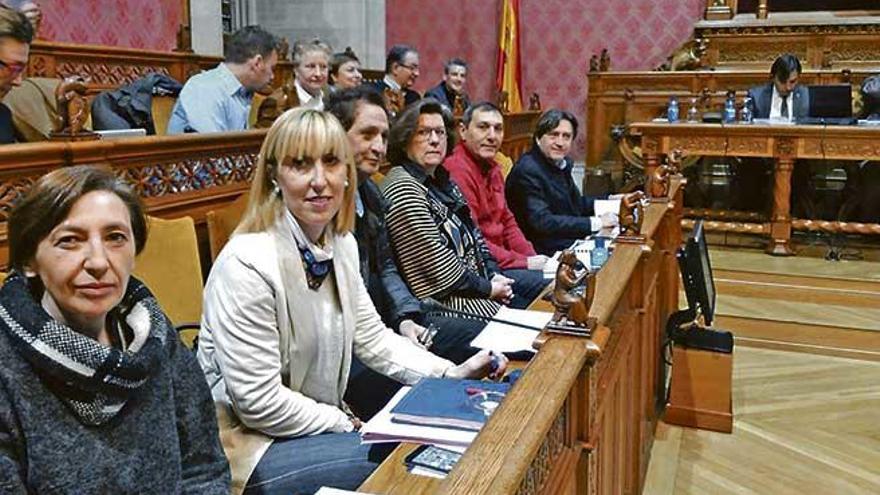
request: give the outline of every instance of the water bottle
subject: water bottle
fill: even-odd
[[[750,97],[745,97],[743,109],[741,115],[741,122],[749,124],[753,122],[752,101]]]
[[[687,122],[695,123],[699,121],[699,112],[697,108],[697,98],[691,98],[690,103],[690,107],[688,111],[687,118]]]
[[[727,124],[735,123],[736,119],[736,115],[735,102],[733,97],[729,97],[725,103],[723,115],[723,122]]]
[[[674,95],[669,101],[667,111],[667,116],[668,122],[673,123],[679,121],[679,105],[678,100]]]
[[[608,258],[608,251],[605,243],[606,239],[603,237],[594,237],[594,247],[590,252],[590,264],[592,270],[598,270],[604,265]]]

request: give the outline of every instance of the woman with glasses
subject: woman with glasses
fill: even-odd
[[[351,232],[355,222],[356,167],[345,130],[333,115],[309,109],[292,109],[281,115],[269,130],[259,155],[248,206],[235,233],[213,265],[205,290],[198,356],[216,401],[222,441],[229,457],[235,491],[248,493],[311,494],[323,485],[352,490],[356,488],[382,461],[381,453],[361,443],[357,430],[361,424],[343,401],[354,356],[375,371],[408,384],[426,376],[481,377],[488,375],[493,357],[484,351],[458,366],[432,354],[382,324],[360,275],[357,244]]]
[[[453,145],[453,120],[449,111],[436,99],[426,98],[409,106],[392,125],[389,140],[389,160],[393,166],[383,182],[383,193],[390,206],[386,218],[390,242],[403,278],[418,299],[432,298],[455,310],[473,313],[486,317],[494,316],[502,305],[511,302],[513,279],[503,276],[473,220],[463,195],[441,164]],[[434,338],[434,347],[465,345],[479,332],[483,324],[476,320],[449,318],[437,325],[441,330]]]

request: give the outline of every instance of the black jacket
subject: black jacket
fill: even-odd
[[[593,197],[582,196],[571,175],[573,164],[571,158],[565,157],[565,167],[561,169],[547,159],[537,146],[533,146],[531,150],[521,156],[506,179],[505,193],[508,204],[525,236],[531,241],[538,253],[552,255],[557,251],[567,248],[576,240],[584,238],[592,232],[590,218],[593,212]]]
[[[762,85],[749,89],[748,94],[752,101],[753,118],[764,119],[769,118],[772,104],[773,82]],[[807,87],[803,85],[797,85],[792,93],[792,97],[789,103],[791,111],[791,115],[793,119],[801,118],[809,116],[809,92]]]
[[[420,324],[423,319],[419,301],[412,293],[399,274],[396,263],[389,245],[385,223],[385,216],[388,206],[377,185],[369,178],[359,183],[358,190],[364,209],[363,215],[358,215],[356,220],[355,235],[358,245],[361,274],[375,307],[387,325],[397,328],[401,320],[410,319]]]
[[[441,81],[438,85],[432,88],[425,93],[425,97],[431,97],[436,99],[446,106],[450,111],[454,111],[454,97],[446,86],[445,82]],[[467,96],[464,92],[462,95],[463,101],[463,107],[466,109],[471,105]]]
[[[167,75],[152,73],[129,84],[112,91],[102,92],[94,99],[91,109],[93,126],[93,130],[103,130],[144,128],[149,135],[155,135],[155,128],[152,116],[152,98],[153,94],[162,95],[177,96],[183,88],[181,84]]]

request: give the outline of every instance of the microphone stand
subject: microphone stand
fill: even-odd
[[[537,327],[516,322],[485,316],[478,314],[454,309],[447,306],[432,298],[427,298],[421,302],[427,313],[437,314],[446,313],[451,313],[461,318],[474,319],[489,322],[495,322],[521,328],[538,331],[544,330],[544,327]]]

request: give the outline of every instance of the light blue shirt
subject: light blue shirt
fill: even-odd
[[[246,130],[253,96],[252,92],[246,89],[224,63],[220,63],[217,67],[193,76],[187,81],[179,95],[170,117],[167,130],[167,134],[179,134],[185,132],[217,132]]]

